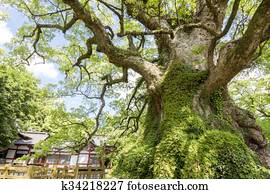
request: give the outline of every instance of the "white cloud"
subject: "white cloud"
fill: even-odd
[[[2,44],[10,42],[10,41],[13,36],[11,31],[8,27],[6,22],[4,22],[0,21],[0,44]]]
[[[28,71],[32,72],[35,76],[42,79],[42,78],[57,79],[57,78],[59,75],[60,74],[55,64],[49,63],[43,63],[39,62],[36,60],[33,61],[30,66],[27,66]]]

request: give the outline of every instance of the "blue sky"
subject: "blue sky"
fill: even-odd
[[[14,37],[15,36],[18,29],[23,23],[27,21],[27,18],[23,15],[12,8],[0,7],[0,11],[3,10],[7,11],[9,16],[7,21],[0,21],[0,48],[5,48],[3,44],[10,42],[13,36]],[[34,63],[27,67],[27,68],[32,74],[40,80],[40,85],[42,86],[46,86],[47,84],[54,83],[54,84],[64,79],[64,75],[58,70],[57,65],[58,64],[48,63],[41,63],[41,59],[34,59]],[[69,109],[76,107],[81,103],[81,98],[77,97],[65,97],[63,99],[66,106]],[[63,40],[60,36],[56,36],[58,37],[51,43],[54,45],[61,43]]]

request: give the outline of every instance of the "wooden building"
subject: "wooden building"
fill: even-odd
[[[78,168],[79,171],[89,171],[90,168],[92,172],[90,178],[103,178],[107,168],[108,168],[108,164],[104,161],[104,157],[99,155],[96,151],[97,148],[102,146],[105,154],[106,154],[112,151],[112,147],[104,145],[104,138],[99,136],[93,138],[92,142],[78,153],[76,154],[69,152],[68,150],[55,148],[52,150],[44,157],[36,159],[24,160],[20,160],[19,158],[25,155],[30,155],[34,153],[34,145],[41,141],[45,140],[50,136],[46,133],[42,132],[34,132],[30,131],[28,132],[23,132],[19,133],[19,139],[17,140],[11,145],[8,148],[0,150],[0,164],[9,164],[19,166],[42,166],[52,168],[66,168],[71,169]]]

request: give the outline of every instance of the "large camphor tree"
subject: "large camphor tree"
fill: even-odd
[[[270,30],[270,0],[142,0],[84,0],[12,1],[6,1],[29,17],[29,23],[18,32],[26,43],[14,43],[14,54],[27,61],[36,56],[58,62],[69,78],[76,75],[81,84],[71,80],[70,84],[76,88],[74,91],[94,100],[100,100],[99,106],[95,119],[96,124],[88,138],[92,137],[104,123],[100,121],[107,93],[114,86],[129,82],[132,70],[141,76],[134,86],[134,91],[127,110],[131,109],[130,105],[140,87],[145,84],[147,94],[135,99],[143,101],[137,115],[126,118],[127,130],[135,126],[131,131],[137,131],[137,140],[127,141],[118,148],[112,174],[116,177],[133,178],[257,178],[269,176],[270,160],[270,152],[267,139],[251,113],[237,106],[229,95],[228,88],[230,81],[242,71],[254,65],[260,65],[257,61],[269,46]],[[89,82],[99,84],[92,97],[86,94],[80,88]],[[54,36],[59,36],[59,32],[63,32],[65,40],[56,39],[64,45],[57,50],[50,42]],[[21,51],[22,44],[27,44],[28,56]],[[141,119],[143,124],[138,128]]]

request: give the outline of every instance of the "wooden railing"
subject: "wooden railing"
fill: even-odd
[[[55,166],[51,167],[35,166],[13,166],[9,164],[5,164],[7,165],[0,165],[0,179],[67,179],[82,178],[80,179],[89,178],[103,178],[104,176],[105,169],[103,168],[97,169],[93,169],[90,167],[81,167],[77,166],[73,167],[66,167],[68,166],[63,167]]]

